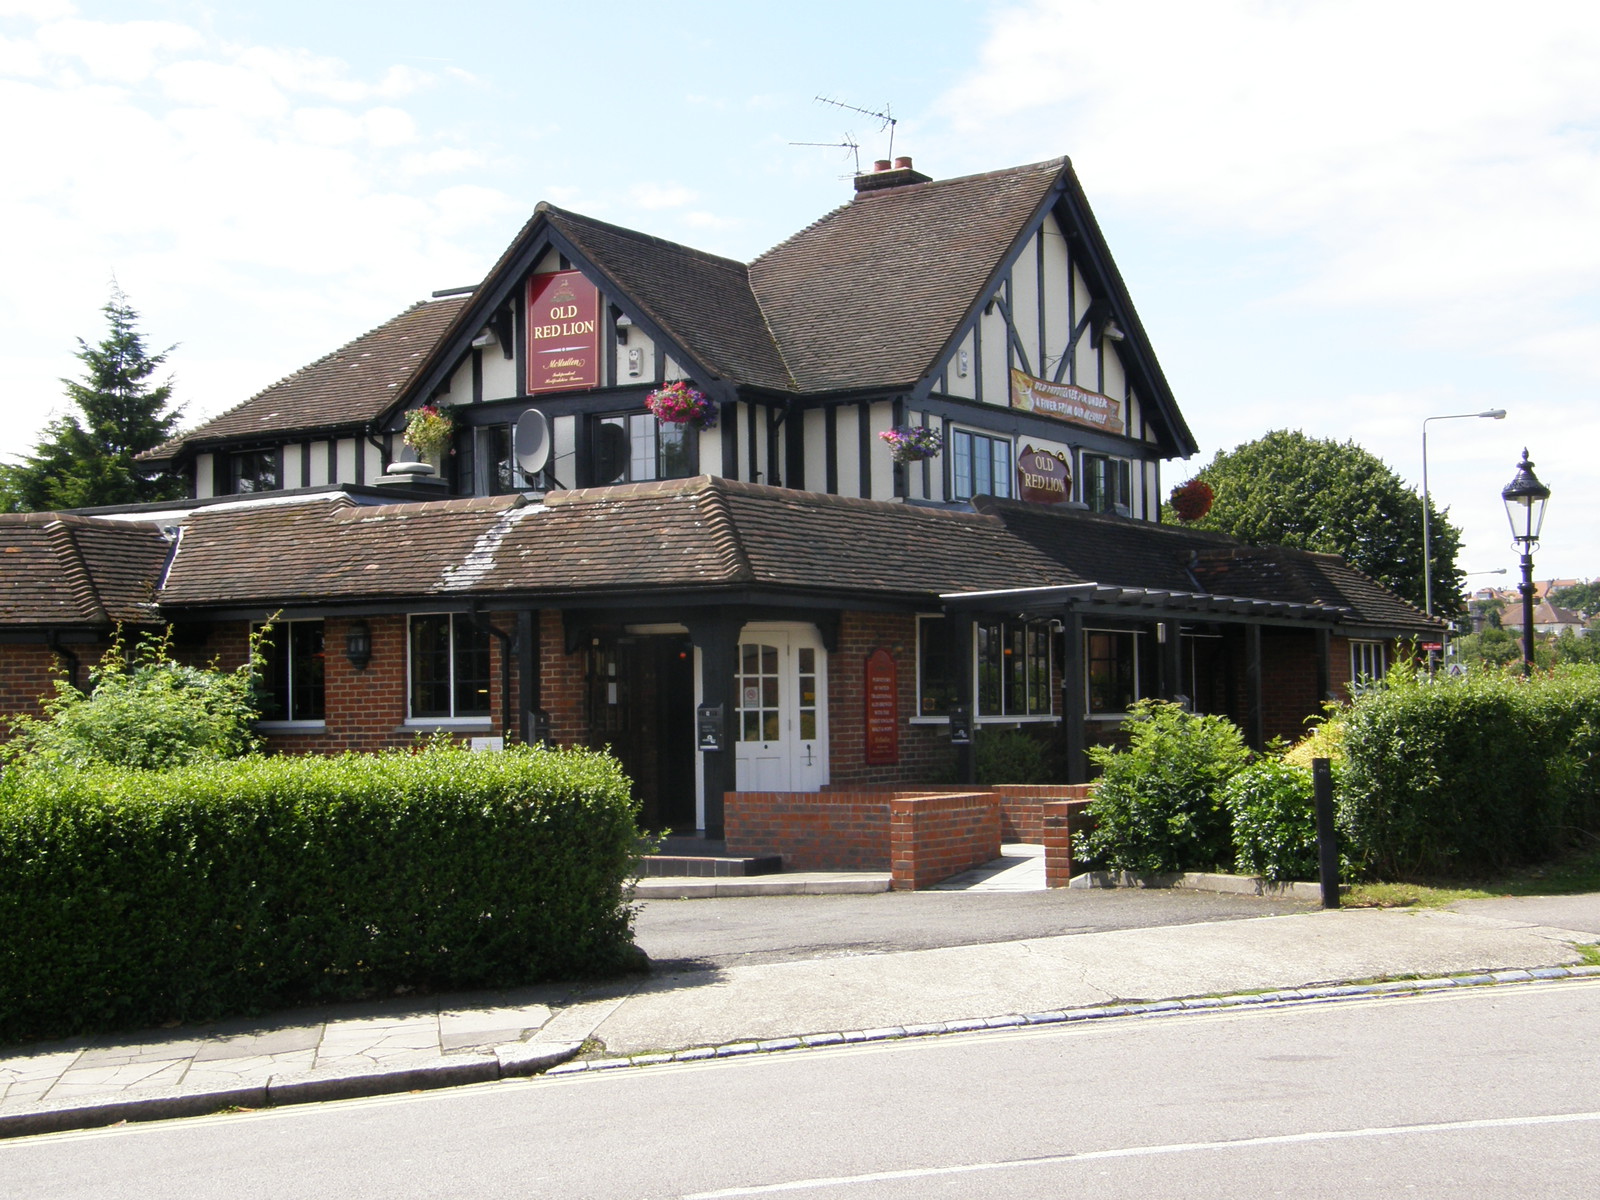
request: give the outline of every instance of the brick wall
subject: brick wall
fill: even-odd
[[[53,680],[67,671],[70,661],[59,656],[46,644],[0,644],[0,717],[19,715],[41,716],[41,699],[54,693]],[[107,648],[107,643],[73,644],[69,648],[78,661],[78,685],[85,688],[88,683],[88,670],[98,663]],[[0,741],[10,737],[9,727],[0,720]]]
[[[830,779],[834,786],[915,783],[932,778],[951,778],[956,754],[949,742],[946,723],[912,724],[916,711],[917,632],[915,615],[892,613],[846,613],[841,616],[837,650],[829,656]],[[892,765],[867,765],[864,696],[866,659],[880,647],[889,652],[896,666],[898,710],[899,762]]]
[[[1073,872],[1072,854],[1072,837],[1084,829],[1089,822],[1087,811],[1089,801],[1084,799],[1045,801],[1041,807],[1041,841],[1045,848],[1046,888],[1068,887]]]
[[[1048,784],[1044,785],[995,785],[989,789],[999,800],[1002,840],[1037,844],[1045,843],[1046,816],[1054,804],[1067,801],[1086,802],[1093,791],[1093,784]]]
[[[740,792],[724,794],[726,852],[733,856],[782,855],[786,871],[889,870],[896,890],[923,888],[1000,856],[999,800],[990,792],[955,791],[942,794],[869,790],[810,793]]]

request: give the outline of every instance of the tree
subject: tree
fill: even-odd
[[[1384,462],[1353,442],[1311,438],[1301,432],[1281,430],[1217,455],[1199,474],[1216,495],[1210,511],[1193,526],[1218,531],[1253,545],[1280,545],[1341,555],[1351,564],[1421,608],[1424,603],[1421,499]],[[1450,618],[1461,614],[1461,576],[1456,564],[1461,534],[1431,503],[1430,531],[1434,611]]]
[[[75,410],[50,421],[33,451],[18,464],[0,465],[0,508],[11,511],[40,511],[174,499],[183,493],[181,481],[171,476],[152,477],[133,462],[137,454],[161,444],[176,431],[181,413],[169,407],[172,390],[170,379],[154,385],[149,382],[171,351],[149,354],[137,329],[138,315],[116,284],[103,310],[110,326],[104,340],[92,347],[80,338],[76,356],[85,366],[83,381],[62,380]]]
[[[1552,604],[1575,611],[1586,617],[1594,616],[1596,612],[1600,612],[1600,580],[1550,590],[1546,598]]]

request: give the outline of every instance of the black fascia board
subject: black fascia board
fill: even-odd
[[[257,433],[188,439],[169,459],[144,459],[153,466],[158,463],[179,464],[188,457],[203,453],[226,452],[240,452],[255,448],[276,447],[297,442],[334,439],[344,437],[361,438],[371,430],[373,422],[343,422],[335,424],[275,429],[269,434]]]
[[[946,370],[965,336],[971,330],[989,299],[997,293],[1002,282],[1007,279],[1029,241],[1042,225],[1045,216],[1051,212],[1064,188],[1070,165],[1068,159],[1063,159],[1054,179],[1031,215],[1014,236],[1010,246],[988,275],[962,317],[918,379],[908,384],[912,403],[920,403],[931,392],[933,384],[942,371]]]
[[[1356,614],[1350,609],[1241,597],[1087,583],[1081,584],[941,595],[941,600],[949,611],[1021,612],[1043,617],[1070,611],[1086,616],[1102,615],[1117,619],[1138,620],[1202,619],[1210,622],[1332,629],[1347,625]]]
[[[1180,412],[1170,386],[1160,366],[1127,287],[1081,185],[1069,162],[1064,169],[1064,185],[1059,194],[1060,209],[1068,218],[1060,222],[1066,227],[1069,243],[1079,246],[1088,257],[1090,270],[1085,272],[1091,286],[1110,301],[1113,317],[1126,322],[1127,346],[1139,392],[1156,403],[1171,439],[1172,457],[1189,458],[1200,451],[1197,441]]]

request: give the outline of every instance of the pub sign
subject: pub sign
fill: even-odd
[[[531,275],[527,293],[527,391],[531,394],[598,387],[600,380],[599,330],[600,326],[600,301],[598,289],[578,270],[571,270]]]
[[[1058,504],[1067,501],[1071,495],[1071,473],[1066,457],[1041,448],[1037,449],[1029,445],[1017,457],[1018,496],[1024,501],[1043,504]]]
[[[1126,425],[1122,401],[1072,384],[1049,382],[1013,368],[1011,372],[1011,407],[1112,434],[1124,434]]]

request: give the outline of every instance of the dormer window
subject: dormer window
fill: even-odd
[[[1081,455],[1080,477],[1083,503],[1092,511],[1132,516],[1131,465],[1128,460],[1086,452]]]
[[[276,448],[235,453],[228,457],[228,493],[239,495],[278,490],[280,486],[279,479],[278,454]]]
[[[594,486],[689,477],[691,473],[690,431],[687,425],[662,422],[648,412],[597,417],[592,428],[592,470]]]

